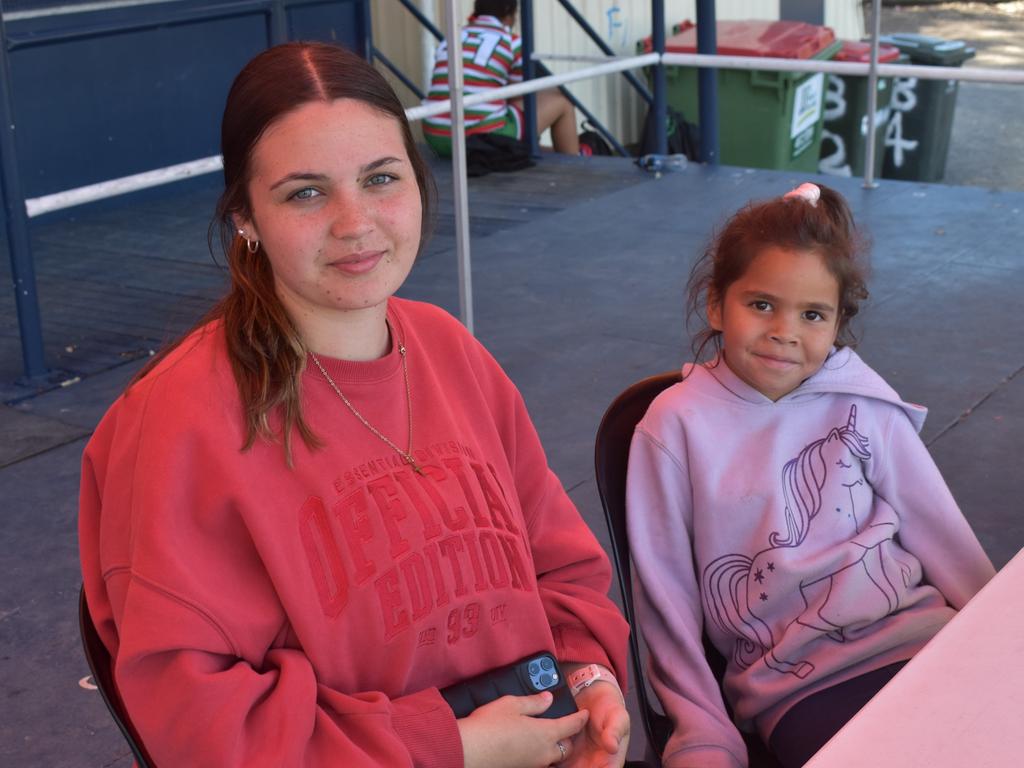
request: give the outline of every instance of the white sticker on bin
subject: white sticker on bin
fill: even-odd
[[[789,138],[794,139],[809,127],[813,127],[818,121],[822,113],[824,86],[824,73],[816,73],[795,88],[793,112]]]

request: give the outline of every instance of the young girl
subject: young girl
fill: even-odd
[[[690,277],[690,311],[706,315],[708,327],[695,341],[699,354],[710,345],[717,352],[709,362],[684,366],[683,381],[658,397],[638,426],[631,449],[628,480],[629,535],[639,583],[639,624],[651,652],[651,681],[674,727],[663,756],[666,768],[747,766],[747,752],[705,661],[702,633],[727,660],[724,694],[740,728],[756,730],[786,767],[802,765],[984,585],[995,572],[918,436],[927,410],[907,403],[850,349],[849,323],[867,294],[861,244],[845,201],[828,187],[805,184],[782,197],[745,207],[732,217]]]

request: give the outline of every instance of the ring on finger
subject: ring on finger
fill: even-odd
[[[561,760],[564,761],[567,755],[567,751],[565,746],[560,739],[556,743],[561,755]]]

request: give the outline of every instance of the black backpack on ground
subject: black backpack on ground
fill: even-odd
[[[580,154],[588,156],[610,156],[614,153],[611,146],[606,140],[594,127],[589,121],[584,121],[582,124],[583,131],[579,134]]]
[[[689,161],[699,161],[699,128],[694,124],[686,121],[682,113],[668,106],[666,111],[667,119],[666,131],[667,137],[667,155],[685,155]],[[649,108],[644,123],[638,157],[649,155],[658,154],[656,137],[655,132],[656,124],[653,118],[653,110]]]
[[[467,177],[478,177],[493,172],[507,172],[521,170],[535,165],[530,155],[529,144],[511,137],[494,133],[477,133],[467,136],[466,143]]]

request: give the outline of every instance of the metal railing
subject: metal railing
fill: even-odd
[[[721,56],[700,52],[708,43],[698,39],[698,54],[664,53],[664,0],[652,0],[654,52],[638,56],[616,57],[559,56],[554,54],[530,54],[523,63],[529,69],[539,59],[589,62],[594,65],[567,73],[534,78],[483,94],[463,95],[460,74],[452,83],[452,100],[413,107],[405,112],[411,121],[446,112],[453,113],[453,182],[455,197],[456,249],[459,266],[461,316],[468,327],[472,328],[472,302],[464,134],[454,120],[467,105],[519,96],[527,97],[541,90],[580,80],[652,67],[654,74],[653,112],[661,128],[661,149],[664,153],[665,88],[664,71],[665,66],[691,66],[699,68],[701,137],[703,160],[717,163],[717,134],[705,142],[705,131],[718,120],[713,77],[716,69],[738,69],[867,76],[869,80],[869,125],[874,125],[877,77],[892,77],[1015,84],[1024,84],[1024,70],[922,66],[878,63],[878,33],[880,0],[874,0],[873,39],[870,63],[835,62],[827,60]],[[2,181],[26,376],[31,377],[45,373],[34,275],[28,242],[28,218],[41,214],[221,169],[219,155],[182,164],[25,200],[15,168],[13,135],[0,130],[0,152],[4,159]],[[6,39],[3,24],[0,20],[0,119],[13,126]],[[873,186],[874,131],[868,131],[865,187]],[[447,26],[448,39],[456,39],[459,33],[455,0],[447,0]],[[708,16],[708,0],[698,0],[698,26],[714,27],[713,4]],[[522,0],[525,25],[531,0]],[[253,4],[269,8],[278,3],[252,0]],[[711,87],[705,88],[706,75],[710,75]]]
[[[293,7],[318,4],[323,0],[226,0],[201,6],[174,0],[109,0],[99,2],[58,5],[5,13],[0,0],[0,163],[0,194],[3,198],[8,247],[14,288],[25,379],[29,381],[46,379],[50,374],[44,358],[42,329],[28,221],[32,217],[82,204],[179,180],[219,169],[219,157],[203,159],[25,200],[18,165],[16,131],[18,126],[12,99],[12,74],[9,54],[14,51],[68,42],[253,14],[262,14],[266,19],[267,38],[272,45],[287,40],[286,9]],[[27,34],[8,35],[7,23],[76,15],[122,12],[115,21],[98,14],[97,21],[72,27],[62,24],[46,25]],[[144,15],[132,14],[131,10],[145,6],[165,6]],[[370,40],[368,28],[364,39]]]

